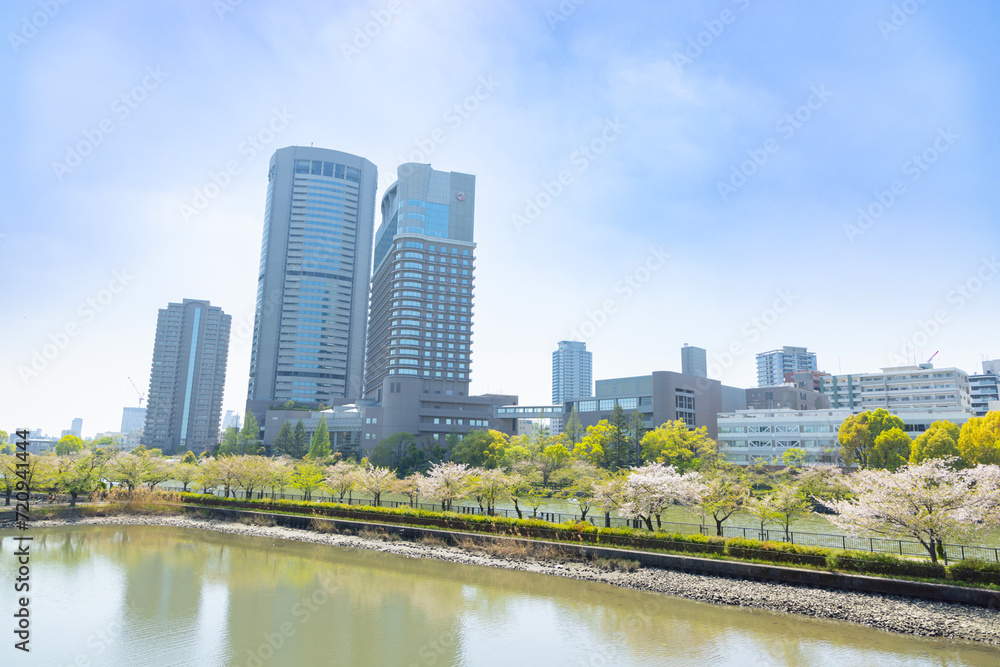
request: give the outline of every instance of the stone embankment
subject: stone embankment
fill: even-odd
[[[1000,645],[1000,610],[962,605],[931,602],[898,597],[805,587],[645,568],[631,572],[606,570],[587,563],[565,562],[520,556],[514,557],[493,556],[476,549],[403,541],[391,541],[354,535],[318,532],[277,526],[267,526],[170,516],[120,516],[90,518],[71,521],[36,521],[33,527],[73,524],[154,525],[212,530],[217,532],[274,539],[284,539],[383,552],[408,557],[431,558],[451,562],[532,572],[605,583],[631,589],[656,592],[708,603],[740,606],[849,622],[897,633],[964,640]]]

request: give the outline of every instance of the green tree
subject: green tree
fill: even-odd
[[[286,453],[293,458],[300,459],[304,457],[308,451],[309,441],[303,420],[299,418],[293,430],[293,435],[291,443],[291,447]]]
[[[782,464],[788,468],[794,470],[801,468],[804,465],[806,457],[806,450],[801,448],[789,448],[782,454],[781,459]]]
[[[849,415],[841,425],[838,431],[838,441],[841,446],[841,457],[847,465],[857,465],[861,468],[873,468],[872,459],[876,446],[876,440],[881,434],[894,428],[904,430],[904,424],[900,418],[892,415],[882,407],[874,411],[868,411],[855,415]],[[874,456],[880,461],[887,457],[883,452]]]
[[[416,446],[416,437],[412,434],[405,432],[399,432],[382,439],[378,444],[371,456],[371,461],[374,465],[386,467],[395,470],[399,468],[401,463],[410,453],[410,448]]]
[[[291,476],[291,487],[301,490],[304,500],[311,500],[312,492],[322,488],[326,476],[326,472],[323,467],[310,461],[298,462]]]
[[[879,434],[874,441],[874,445],[869,462],[870,467],[894,471],[907,463],[911,453],[911,439],[901,428],[893,427]]]
[[[575,445],[572,452],[574,458],[587,461],[602,467],[607,467],[607,452],[611,445],[613,429],[608,420],[600,420],[596,425],[588,426],[580,442]]]
[[[569,451],[563,443],[557,441],[552,444],[546,446],[539,457],[538,464],[538,468],[541,475],[541,481],[543,486],[548,486],[552,474],[557,471],[568,465],[571,460],[571,455]]]
[[[314,433],[308,455],[310,459],[316,460],[328,457],[331,453],[329,435],[325,418],[325,415],[322,415]]]
[[[691,429],[683,420],[669,421],[646,433],[641,440],[642,456],[644,461],[662,463],[672,465],[681,471],[697,468],[705,455],[711,452],[715,444],[708,435],[707,427]]]
[[[183,486],[182,491],[186,493],[190,484],[194,481],[197,476],[198,471],[198,467],[196,463],[191,463],[187,461],[187,456],[184,461],[174,466],[172,472],[172,479],[181,482]]]
[[[187,464],[197,464],[197,457],[192,451],[188,450],[182,459],[182,463]]]
[[[492,429],[487,430],[475,430],[465,435],[455,446],[452,450],[451,458],[455,462],[488,469],[492,469],[503,465],[504,456],[511,443],[505,433]]]
[[[1000,465],[1000,411],[993,410],[982,417],[971,417],[961,428],[958,443],[958,448],[965,463],[970,466],[983,465]]]
[[[629,466],[630,461],[628,431],[628,420],[621,406],[617,402],[608,421],[611,427],[609,442],[605,453],[608,466],[611,470],[619,470]]]
[[[290,450],[294,449],[294,436],[292,428],[286,419],[279,431],[272,444],[271,450],[274,456],[279,456],[290,453]]]
[[[71,455],[61,456],[57,459],[55,466],[55,482],[60,490],[70,495],[71,499],[70,506],[74,508],[79,494],[89,494],[95,489],[100,475],[102,462],[100,458],[91,453],[75,453]]]
[[[743,508],[750,498],[748,483],[734,471],[728,471],[722,470],[715,477],[703,485],[699,506],[704,514],[712,516],[716,524],[717,536],[723,536],[723,523],[735,513]]]
[[[70,434],[62,437],[55,445],[55,453],[59,456],[63,456],[82,451],[84,447],[84,443],[82,439],[74,435]]]
[[[910,452],[910,463],[916,465],[926,460],[939,458],[962,457],[958,445],[960,434],[960,427],[952,422],[945,420],[938,420],[933,423],[921,434],[913,440]]]
[[[240,434],[236,427],[231,426],[227,428],[223,435],[222,442],[218,449],[218,455],[229,456],[238,454]]]
[[[563,432],[568,436],[572,445],[576,445],[583,439],[584,431],[576,409],[576,405],[574,403]]]
[[[258,454],[257,450],[261,443],[259,426],[255,416],[252,412],[248,412],[246,416],[245,422],[238,439],[238,454],[249,455]]]

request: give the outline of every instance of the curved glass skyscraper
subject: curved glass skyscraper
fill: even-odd
[[[247,409],[261,417],[269,404],[291,401],[327,405],[349,402],[361,397],[363,374],[368,287],[377,178],[376,166],[366,159],[338,151],[309,147],[287,147],[275,151],[270,163],[252,347]]]

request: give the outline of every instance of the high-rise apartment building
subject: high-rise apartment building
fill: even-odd
[[[681,350],[681,360],[682,374],[698,377],[707,378],[707,354],[705,349],[698,347],[685,344]]]
[[[171,303],[158,314],[143,441],[147,447],[161,449],[166,453],[204,450],[217,444],[230,336],[231,317],[207,301],[184,299],[182,303]]]
[[[810,371],[817,370],[817,362],[815,353],[808,352],[805,347],[784,346],[780,349],[756,354],[758,383],[758,387],[776,386],[785,382],[785,374],[801,371]]]
[[[552,404],[560,404],[571,398],[582,398],[592,396],[592,353],[586,350],[585,342],[567,341],[559,341],[557,345],[557,350],[552,353]]]
[[[366,159],[338,151],[309,147],[285,147],[274,152],[269,167],[248,391],[248,412],[254,412],[260,423],[269,404],[293,401],[311,404],[344,404],[361,397],[363,379],[370,262],[377,179],[376,166]]]
[[[398,180],[388,188],[381,202],[382,223],[376,232],[364,388],[365,398],[381,401],[389,381],[398,377],[419,378],[437,383],[438,390],[453,395],[466,395],[470,377],[471,326],[473,303],[475,244],[473,240],[475,192],[475,176],[434,170],[428,164],[406,163],[397,168]]]

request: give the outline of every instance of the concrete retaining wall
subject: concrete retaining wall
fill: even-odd
[[[212,516],[234,521],[243,517],[268,517],[278,525],[302,529],[313,529],[314,521],[342,530],[378,529],[410,540],[431,536],[449,544],[470,540],[477,544],[498,543],[517,543],[527,545],[549,545],[586,558],[613,558],[636,561],[643,566],[701,574],[820,588],[830,588],[865,593],[906,597],[941,602],[972,605],[1000,609],[1000,591],[861,575],[677,555],[501,536],[343,519],[281,514],[243,510],[206,507],[198,505],[185,505],[184,510],[205,512]]]

